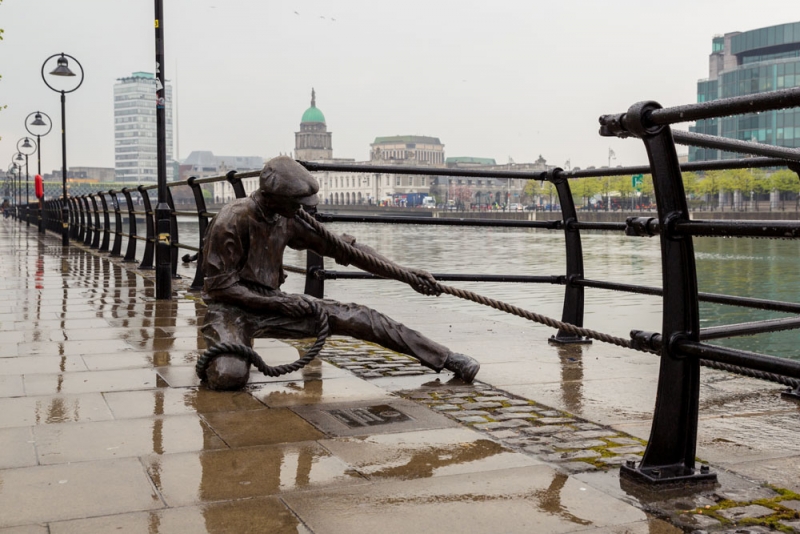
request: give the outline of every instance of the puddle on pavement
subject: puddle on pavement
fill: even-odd
[[[204,414],[204,418],[219,436],[231,447],[243,447],[296,442],[321,439],[324,435],[295,413],[285,408],[273,409],[251,410],[238,412],[210,413]]]
[[[290,534],[310,534],[297,517],[293,514],[276,498],[267,497],[181,508],[124,514],[112,516],[55,523],[50,525],[52,534],[83,534],[87,532],[146,532],[150,534],[172,534],[176,533],[197,534],[206,533],[213,534],[254,532]]]
[[[79,395],[69,395],[22,397],[0,399],[0,428],[72,422],[104,421],[114,419],[102,397],[99,393],[88,393]]]
[[[63,463],[137,456],[152,454],[162,454],[225,448],[225,444],[207,424],[196,416],[167,416],[159,418],[133,419],[81,424],[38,426],[33,429],[40,463],[45,464]]]
[[[511,451],[494,441],[482,438],[480,434],[464,428],[451,428],[389,434],[373,435],[362,438],[339,438],[320,441],[321,445],[371,479],[408,479],[450,475],[489,470],[524,467],[541,463],[531,457]]]
[[[120,392],[105,393],[104,397],[116,419],[124,419],[146,417],[156,415],[176,415],[196,413],[243,411],[263,409],[264,405],[259,402],[246,392],[217,392],[202,388],[183,389],[164,388],[150,391]]]
[[[313,441],[294,444],[256,447],[148,457],[143,459],[150,477],[170,507],[198,503],[264,496],[328,485],[338,487],[367,481],[319,445]]]

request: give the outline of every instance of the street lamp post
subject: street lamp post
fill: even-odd
[[[62,130],[62,192],[63,196],[62,213],[62,246],[69,246],[69,213],[67,189],[66,121],[65,114],[65,95],[75,91],[82,85],[84,78],[84,71],[79,61],[68,54],[60,53],[48,57],[42,65],[41,74],[44,83],[52,90],[60,93]],[[45,68],[48,62],[58,56],[56,68],[48,74],[60,77],[75,77],[76,75],[69,67],[69,63],[68,58],[74,61],[78,66],[80,70],[80,75],[78,83],[74,88],[68,90],[64,89],[59,89],[50,84],[45,76]]]
[[[157,179],[157,189],[158,197],[155,211],[157,235],[156,256],[156,299],[165,300],[171,299],[172,293],[171,288],[172,284],[170,234],[170,210],[167,200],[168,194],[166,180],[167,174],[166,125],[166,106],[164,52],[164,29],[163,0],[155,0],[155,35],[156,91]]]
[[[14,207],[12,214],[13,217],[16,218],[17,203],[17,188],[16,179],[17,165],[14,160],[14,156],[12,156],[12,161],[7,170],[7,175],[10,179],[12,187],[12,192],[11,199],[13,203]]]
[[[16,217],[19,221],[20,215],[20,209],[19,207],[21,203],[21,173],[22,163],[26,160],[20,152],[17,152],[14,157],[14,162],[16,166],[17,172],[17,182]]]
[[[32,135],[36,135],[37,157],[37,175],[41,177],[41,137],[46,136],[52,129],[52,119],[44,112],[37,111],[28,115],[25,120],[25,126],[27,131]],[[44,197],[39,200],[39,233],[45,234],[44,215],[43,211],[44,205]],[[29,118],[33,115],[34,119],[29,122]],[[31,127],[35,127],[35,130],[32,131]],[[47,118],[46,122],[43,118]]]
[[[25,156],[24,158],[26,171],[25,196],[26,203],[25,204],[25,213],[26,225],[30,226],[30,213],[29,206],[30,202],[29,195],[29,180],[28,157],[37,151],[38,147],[30,138],[26,137],[19,140],[17,144],[17,148],[20,154]]]

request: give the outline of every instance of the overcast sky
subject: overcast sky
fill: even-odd
[[[270,157],[292,151],[302,112],[309,106],[312,85],[333,137],[334,156],[365,160],[375,136],[415,134],[440,137],[448,156],[492,157],[499,161],[531,162],[541,154],[551,165],[606,166],[609,147],[617,154],[611,165],[647,163],[641,142],[598,137],[598,115],[622,111],[639,100],[655,100],[666,106],[695,102],[696,80],[707,77],[712,36],[800,20],[799,0],[675,0],[656,2],[637,0],[481,1],[407,0],[400,2],[362,0],[164,0],[166,75],[175,87],[178,155],[183,159],[193,150],[212,150],[215,154]],[[36,109],[47,112],[57,124],[43,143],[43,171],[61,168],[59,96],[43,84],[39,71],[45,58],[61,51],[79,58],[87,73],[83,86],[67,97],[68,165],[114,167],[113,88],[116,78],[154,69],[154,3],[150,0],[4,0],[0,7],[0,27],[6,31],[0,44],[0,103],[9,107],[0,113],[0,167],[8,167],[18,139],[26,135],[23,118]]]

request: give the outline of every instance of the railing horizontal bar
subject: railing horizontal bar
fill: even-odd
[[[694,220],[675,223],[675,231],[685,235],[702,236],[749,237],[794,238],[800,237],[800,221],[769,221],[731,220]]]
[[[800,304],[782,301],[777,301],[747,297],[732,296],[719,294],[705,293],[698,293],[699,301],[757,309],[790,313],[800,313]]]
[[[145,211],[139,211],[135,210],[132,212],[127,212],[128,214],[132,213],[136,215],[149,215],[149,213]]]
[[[547,221],[526,221],[482,219],[443,218],[423,217],[383,216],[339,215],[338,214],[316,213],[315,218],[321,222],[329,223],[334,222],[352,222],[367,223],[400,224],[436,225],[445,226],[479,226],[502,227],[519,227],[553,229],[560,229],[563,222],[559,220]]]
[[[800,362],[741,350],[733,349],[686,340],[676,340],[673,347],[677,355],[686,356],[693,356],[699,358],[760,371],[787,376],[794,378],[800,378]]]
[[[494,275],[458,274],[454,274],[432,273],[435,278],[440,281],[473,282],[500,282],[523,283],[540,283],[559,284],[563,283],[563,277],[557,276]],[[385,278],[369,273],[361,271],[342,271],[319,270],[314,273],[326,280],[363,279],[385,279]]]
[[[425,167],[413,167],[386,165],[365,165],[320,163],[298,160],[298,162],[311,172],[330,171],[356,172],[378,174],[393,174],[443,176],[487,178],[512,179],[546,180],[547,171],[526,172],[516,171],[498,171]]]
[[[694,121],[704,119],[782,109],[800,106],[800,88],[794,88],[721,99],[708,102],[690,104],[654,110],[647,115],[647,122],[653,125],[663,125]]]
[[[189,216],[197,216],[197,212],[195,211],[173,211],[170,213],[174,215]]]
[[[795,149],[771,145],[743,141],[734,139],[682,131],[673,131],[673,138],[676,143],[686,145],[718,149],[741,153],[795,161],[800,161],[800,151]]]
[[[578,279],[571,281],[572,284],[577,286],[618,291],[630,293],[642,294],[658,296],[663,296],[663,290],[660,288],[619,283],[600,281],[588,279]]]
[[[138,236],[127,236],[136,240],[143,241],[147,241],[147,239],[146,237]]]
[[[283,267],[284,270],[289,272],[306,275],[308,271],[304,268],[302,268],[290,265],[284,264]]]
[[[189,250],[197,252],[201,250],[197,247],[192,246],[179,243],[171,243],[172,246],[178,248]]]
[[[775,158],[744,158],[740,159],[716,160],[712,161],[684,163],[680,165],[681,171],[688,172],[714,170],[721,170],[745,168],[781,167],[786,165],[785,159]],[[596,169],[586,169],[563,171],[558,175],[570,179],[611,176],[622,176],[636,174],[650,174],[652,169],[648,166],[631,166],[627,167],[607,167]]]
[[[226,176],[215,176],[213,177],[209,177],[196,179],[193,183],[200,184],[213,183],[226,180]]]
[[[698,296],[700,301],[734,306],[790,313],[800,313],[800,304],[795,303],[726,295],[700,292]],[[578,286],[657,296],[663,296],[662,288],[626,284],[585,279],[580,279],[570,282]]]
[[[751,335],[762,333],[775,332],[795,329],[800,327],[800,317],[789,317],[791,318],[772,319],[705,328],[700,330],[699,336],[700,340],[704,340]]]
[[[625,223],[607,222],[579,222],[571,222],[568,226],[572,229],[583,230],[595,230],[612,231],[625,230],[627,226]]]

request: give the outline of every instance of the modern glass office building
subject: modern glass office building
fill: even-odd
[[[712,39],[712,52],[709,58],[709,78],[697,82],[697,102],[703,102],[723,98],[766,92],[800,86],[800,21],[743,32],[734,32]],[[800,147],[800,108],[698,121],[689,131],[788,147]],[[742,157],[735,154],[718,150],[690,147],[689,161],[701,161]]]
[[[114,87],[115,144],[115,181],[130,183],[153,183],[157,181],[156,81],[154,73],[136,72],[129,76],[118,80]],[[166,138],[167,160],[171,161],[173,157],[172,98],[172,88],[170,84],[165,85],[166,113]],[[172,166],[167,164],[167,180],[172,181],[174,172]]]

